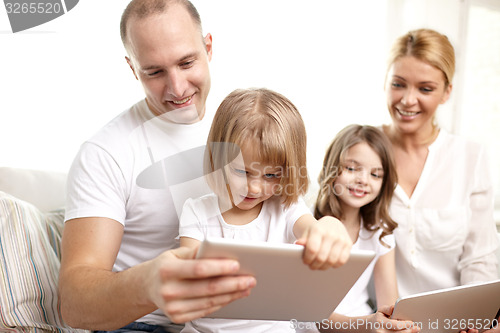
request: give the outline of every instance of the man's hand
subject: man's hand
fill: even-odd
[[[174,323],[182,323],[205,316],[219,309],[232,301],[249,295],[251,290],[256,284],[255,278],[250,276],[233,276],[239,269],[238,261],[231,260],[209,259],[194,259],[196,250],[184,247],[165,252],[151,262],[151,277],[146,285],[150,300],[170,318]]]
[[[256,283],[255,277],[234,275],[239,268],[238,262],[231,260],[194,260],[196,249],[180,248],[163,252],[157,257],[119,272],[112,272],[113,265],[120,246],[124,227],[118,222],[101,218],[82,218],[66,222],[63,239],[63,252],[59,282],[59,294],[61,301],[61,311],[64,321],[73,327],[94,330],[116,330],[160,308],[173,321],[178,323],[188,321],[208,314],[236,299],[247,296]]]

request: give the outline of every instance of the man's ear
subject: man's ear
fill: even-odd
[[[139,80],[134,69],[132,62],[126,55],[125,58],[133,73],[137,81],[138,80]]]
[[[211,61],[212,55],[212,37],[210,33],[207,33],[207,34],[204,38],[205,45],[208,57],[208,60]]]

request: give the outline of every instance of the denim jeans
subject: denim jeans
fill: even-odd
[[[156,325],[152,325],[144,323],[138,322],[134,322],[124,327],[117,330],[109,331],[95,331],[95,333],[124,333],[133,332],[137,333],[139,332],[144,333],[148,332],[155,333],[166,333],[179,332],[181,327],[177,328],[172,328],[172,330]]]

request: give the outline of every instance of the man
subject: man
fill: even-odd
[[[143,86],[146,98],[119,115],[92,138],[83,144],[74,162],[69,175],[68,198],[59,286],[63,319],[71,326],[94,330],[114,330],[134,322],[126,331],[162,329],[166,332],[178,329],[172,322],[181,323],[203,316],[234,300],[248,295],[255,282],[253,277],[230,277],[238,268],[238,263],[230,260],[193,260],[195,253],[186,249],[177,249],[175,238],[178,234],[178,215],[168,185],[153,189],[140,185],[140,177],[155,162],[205,143],[211,118],[205,116],[205,102],[210,89],[209,62],[212,56],[212,38],[209,33],[203,38],[199,14],[188,0],[133,0],[122,15],[121,36],[128,55],[126,59],[136,78]]]

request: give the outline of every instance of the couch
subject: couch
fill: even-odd
[[[61,173],[0,167],[0,332],[76,332],[85,333],[90,331],[73,329],[64,324],[59,311],[57,292],[58,274],[60,263],[60,243],[63,227],[66,175]]]
[[[0,332],[70,332],[89,333],[89,331],[73,329],[64,324],[59,311],[57,293],[58,274],[60,263],[60,243],[63,227],[66,177],[64,173],[0,167]],[[496,253],[500,259],[500,247]]]

